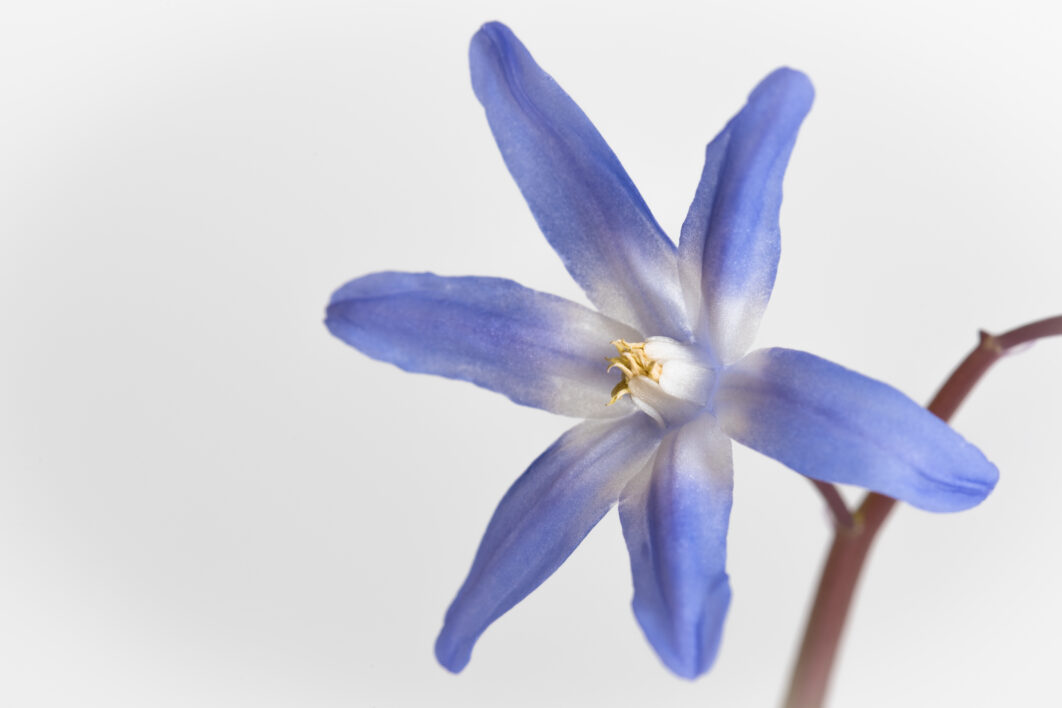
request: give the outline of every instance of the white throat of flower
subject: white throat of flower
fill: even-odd
[[[685,422],[705,408],[711,396],[715,375],[713,369],[698,349],[666,337],[654,336],[643,342],[630,343],[624,340],[612,341],[619,355],[608,359],[608,370],[618,369],[624,377],[613,389],[611,399],[607,405],[611,405],[628,394],[636,406],[664,427]]]

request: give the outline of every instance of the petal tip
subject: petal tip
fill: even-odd
[[[501,34],[506,35],[512,35],[511,29],[503,23],[499,21],[488,21],[483,24],[478,31],[477,34],[484,33],[491,35],[497,35]]]
[[[353,346],[357,347],[348,337],[351,328],[356,326],[359,301],[368,298],[394,294],[408,287],[409,278],[426,277],[437,277],[430,273],[416,274],[404,274],[391,271],[382,271],[361,276],[345,283],[333,292],[326,306],[324,323],[331,334]]]
[[[448,627],[444,626],[437,639],[434,648],[434,653],[439,664],[444,668],[454,674],[460,673],[469,663],[471,656],[471,646],[469,642],[457,639],[448,631]]]
[[[323,323],[331,335],[339,338],[339,328],[340,326],[339,317],[334,306],[331,304],[326,307]]]
[[[721,643],[724,624],[732,595],[728,574],[724,572],[708,592],[706,601],[697,617],[681,625],[672,625],[665,630],[654,608],[642,604],[636,596],[632,604],[634,613],[661,662],[673,673],[681,678],[692,681],[707,673],[715,663]]]
[[[787,67],[780,67],[772,72],[759,83],[750,95],[749,102],[755,102],[761,100],[766,100],[803,115],[809,111],[815,95],[814,88],[808,76],[801,71]]]
[[[506,25],[497,21],[490,21],[482,25],[472,37],[469,50],[470,60],[474,66],[481,54],[492,50],[499,51],[504,53],[508,51],[508,45],[519,42],[510,28]]]
[[[963,477],[956,476],[950,485],[952,494],[942,502],[941,509],[926,508],[930,511],[949,512],[964,511],[975,507],[983,503],[995,488],[999,480],[999,469],[985,457],[977,447],[967,442],[970,452],[981,458],[978,467]]]

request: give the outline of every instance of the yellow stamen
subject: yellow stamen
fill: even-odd
[[[607,405],[611,405],[625,395],[629,394],[629,381],[638,376],[644,376],[658,382],[662,371],[662,364],[650,358],[645,351],[645,342],[630,343],[621,339],[610,342],[617,350],[618,356],[606,359],[609,363],[608,372],[617,367],[623,375],[623,379],[613,388],[611,398]]]

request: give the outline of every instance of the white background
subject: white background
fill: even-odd
[[[1061,311],[1062,67],[1057,4],[1022,2],[700,2],[647,9],[647,3],[7,2],[0,15],[0,706],[768,706],[779,702],[829,532],[821,503],[806,480],[756,453],[738,449],[729,564],[735,594],[720,657],[710,675],[689,684],[660,666],[629,612],[630,574],[616,516],[608,516],[553,578],[485,633],[463,675],[449,675],[432,658],[432,642],[497,500],[527,464],[571,423],[465,384],[409,374],[368,359],[329,336],[320,321],[329,292],[350,278],[382,268],[506,276],[536,288],[582,299],[538,231],[503,165],[467,79],[466,43],[483,20],[504,19],[597,123],[668,232],[676,235],[699,176],[704,146],[766,72],[785,63],[808,72],[819,94],[792,157],[782,218],[784,252],[775,294],[757,343],[811,350],[926,400],[984,328],[997,331]],[[1002,362],[954,421],[1003,471],[997,491],[979,509],[948,517],[901,508],[878,543],[858,598],[832,694],[834,706],[1046,705],[1057,702],[1062,627],[1059,497],[1062,492],[1062,340]]]

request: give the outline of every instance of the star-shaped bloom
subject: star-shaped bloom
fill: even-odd
[[[771,293],[780,253],[779,222],[782,177],[800,125],[811,105],[814,91],[805,75],[787,68],[774,71],[753,90],[745,106],[707,147],[705,166],[676,248],[663,232],[617,159],[585,115],[503,24],[488,23],[473,37],[470,50],[472,81],[502,155],[542,231],[597,310],[502,279],[393,272],[374,273],[349,282],[333,294],[325,321],[333,334],[366,354],[408,370],[461,379],[504,394],[517,403],[585,419],[563,435],[531,464],[502,499],[486,531],[466,580],[449,609],[435,648],[440,664],[455,672],[464,668],[480,633],[550,576],[617,500],[633,573],[635,616],[664,664],[679,675],[692,678],[706,671],[716,656],[731,592],[725,567],[727,527],[732,500],[731,440],[746,445],[815,480],[858,485],[933,512],[967,509],[981,502],[997,483],[998,471],[976,448],[900,391],[808,353],[776,347],[747,352]]]

